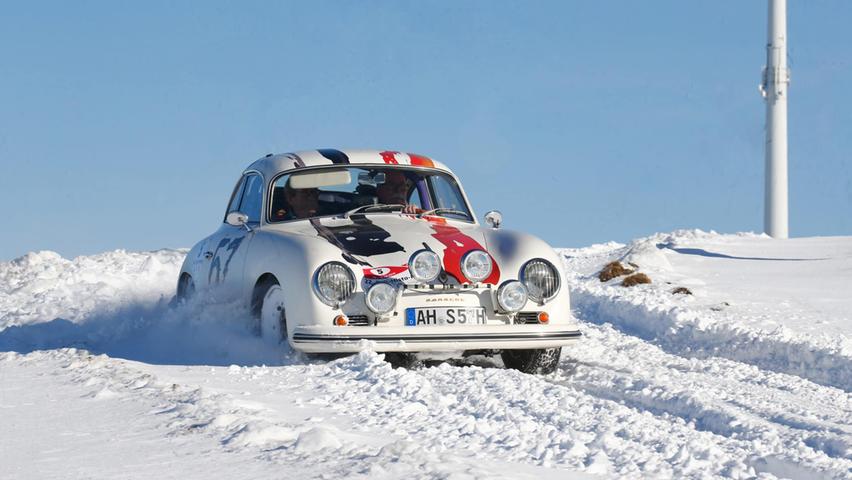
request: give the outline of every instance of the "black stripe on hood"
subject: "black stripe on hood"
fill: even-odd
[[[359,257],[367,257],[405,251],[405,247],[394,241],[387,241],[391,233],[377,225],[362,215],[352,215],[352,223],[333,227],[321,224],[319,219],[311,219],[310,222],[320,236],[336,247],[340,248],[348,262],[371,266],[369,262]]]

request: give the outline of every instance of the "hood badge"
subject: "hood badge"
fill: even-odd
[[[443,303],[451,302],[462,303],[466,303],[467,299],[460,297],[427,297],[425,300],[426,303],[438,302]]]

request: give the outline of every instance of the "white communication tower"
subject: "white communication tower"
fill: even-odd
[[[786,0],[769,0],[767,59],[761,90],[766,101],[765,198],[764,231],[773,238],[788,238],[788,167],[787,116],[787,93],[790,80],[790,73],[787,66]]]

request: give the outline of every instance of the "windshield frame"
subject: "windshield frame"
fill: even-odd
[[[431,175],[445,175],[451,178],[457,186],[463,202],[470,216],[469,220],[453,216],[429,215],[449,220],[478,225],[476,217],[461,183],[453,173],[446,170],[421,166],[397,165],[365,163],[366,164],[338,164],[304,167],[282,171],[275,175],[267,184],[267,193],[264,200],[264,212],[263,219],[266,224],[277,225],[322,218],[341,217],[340,213],[334,214],[322,215],[306,218],[283,220],[272,220],[271,215],[274,187],[278,180],[287,175],[318,170],[332,170],[358,168],[363,169],[404,170],[421,172]],[[426,181],[430,202],[435,203],[435,193],[430,181]],[[386,214],[401,215],[399,211],[368,212],[367,215],[379,215]]]

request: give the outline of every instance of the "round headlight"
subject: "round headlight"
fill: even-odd
[[[439,257],[435,252],[428,250],[419,250],[410,257],[408,264],[410,273],[415,280],[424,283],[431,283],[438,277],[441,271],[441,262]]]
[[[390,312],[395,307],[397,299],[397,289],[387,283],[376,283],[366,291],[366,304],[369,309],[375,313],[380,314],[384,314]]]
[[[553,297],[558,291],[560,284],[559,276],[555,267],[548,262],[542,259],[535,259],[526,263],[521,270],[521,280],[526,287],[530,298],[536,302],[540,303]]]
[[[351,270],[345,265],[339,262],[328,262],[317,269],[314,276],[313,283],[315,293],[322,302],[335,308],[344,303],[351,297],[355,287],[355,279]]]
[[[465,277],[472,282],[479,282],[485,280],[491,274],[492,268],[492,262],[490,257],[485,251],[479,250],[473,250],[464,255],[461,261],[461,270]]]
[[[516,280],[510,280],[502,284],[498,290],[497,295],[497,301],[501,309],[506,312],[517,312],[526,304],[528,297],[528,293],[526,287],[520,282]]]

